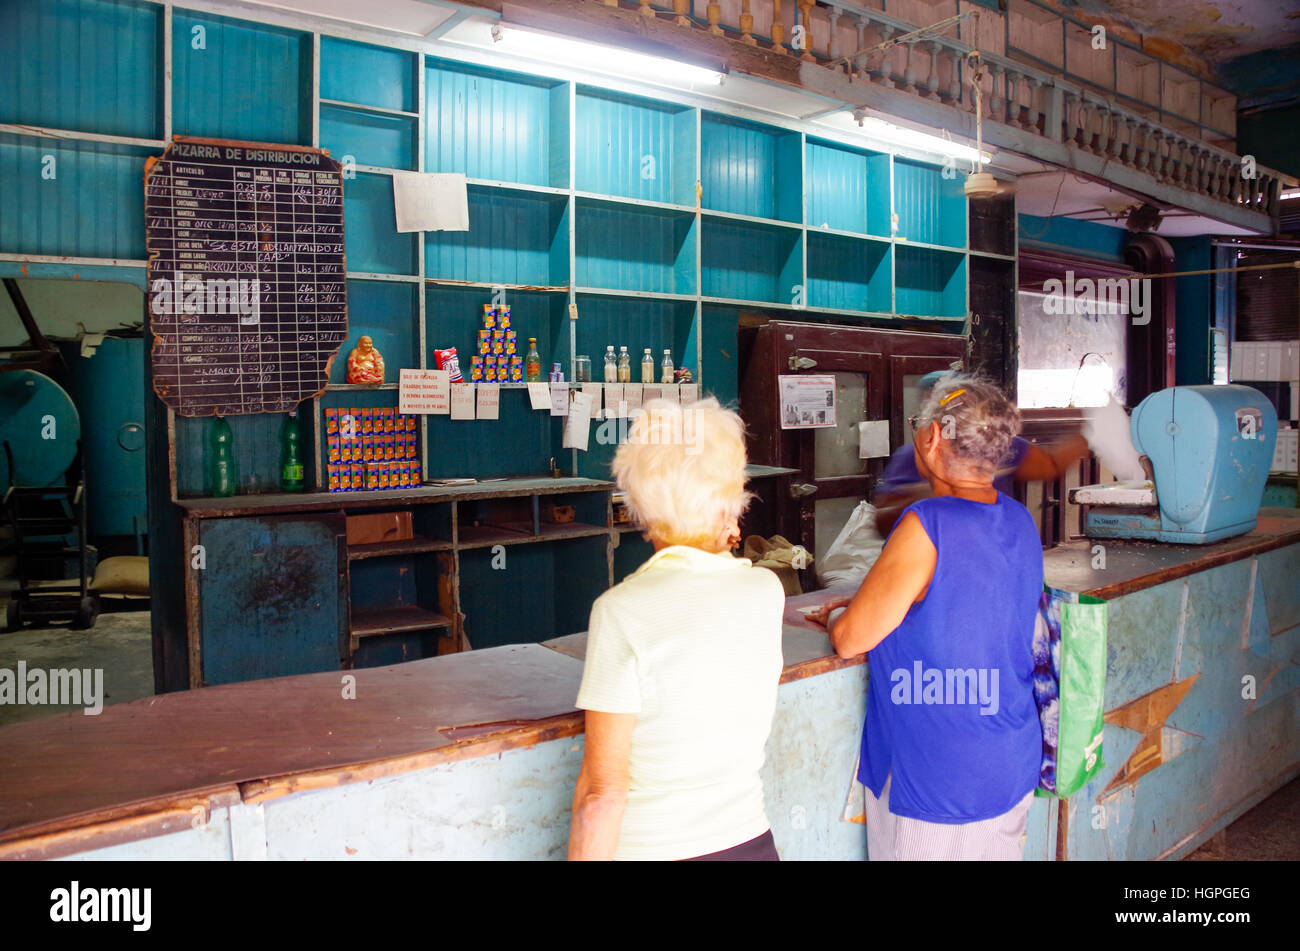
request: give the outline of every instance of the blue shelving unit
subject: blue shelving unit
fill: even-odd
[[[706,111],[701,118],[701,167],[702,207],[710,210],[797,223],[802,221],[802,137],[800,133],[776,127],[765,126]]]
[[[895,309],[901,315],[929,316],[955,318],[965,316],[967,287],[966,276],[967,264],[965,255],[957,252],[912,247],[896,243],[894,250],[896,263],[895,270]]]
[[[892,312],[892,247],[888,241],[863,239],[809,229],[807,233],[807,298],[809,307],[821,310],[887,313]]]
[[[801,297],[803,287],[802,264],[802,230],[754,221],[706,214],[702,223],[701,278],[704,297],[787,304]]]
[[[891,157],[887,154],[849,148],[841,144],[808,138],[805,170],[806,218],[809,228],[827,229],[863,235],[890,237],[890,173]]]
[[[425,237],[427,277],[485,283],[551,286],[568,284],[569,237],[568,232],[569,202],[565,196],[472,185],[468,194],[469,230],[465,232],[428,232]]]
[[[576,204],[575,278],[578,287],[636,291],[660,294],[695,295],[698,230],[697,216],[693,213],[653,206],[578,198]]]
[[[579,85],[575,95],[574,185],[578,192],[617,196],[646,201],[693,207],[695,203],[697,140],[697,113],[693,109],[613,93]]]

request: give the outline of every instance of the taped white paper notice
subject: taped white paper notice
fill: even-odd
[[[644,386],[642,384],[626,383],[623,386],[623,401],[626,408],[625,413],[642,407]]]
[[[450,394],[449,371],[443,370],[411,369],[403,368],[399,370],[399,412],[403,414],[436,414],[445,415],[450,413]]]
[[[781,406],[780,425],[782,429],[832,428],[836,426],[836,379],[832,376],[793,375],[778,375],[778,386]]]
[[[589,448],[590,426],[593,403],[593,396],[585,392],[573,392],[569,407],[568,417],[565,422],[562,447],[585,451]]]
[[[551,404],[550,391],[547,383],[539,382],[528,382],[527,385],[531,408],[535,410],[551,408]]]
[[[588,394],[592,397],[591,412],[592,419],[601,419],[604,415],[602,411],[602,389],[604,384],[597,382],[587,382],[582,384],[582,392]]]
[[[450,415],[452,420],[473,420],[475,416],[475,400],[474,383],[450,383]]]
[[[469,231],[466,179],[464,173],[429,173],[400,171],[392,173],[396,226],[397,232],[432,231]]]
[[[859,422],[859,459],[865,459],[891,456],[888,420],[875,420]]]
[[[606,418],[621,418],[625,415],[624,390],[625,384],[603,384],[603,392]]]
[[[567,383],[549,383],[551,416],[565,416],[569,413],[570,391]]]
[[[499,418],[499,386],[495,384],[477,384],[477,396],[476,417],[480,420],[495,420]]]
[[[661,384],[661,397],[669,402],[676,404],[680,403],[679,394],[679,384]]]
[[[656,399],[661,398],[663,389],[662,384],[642,384],[642,405]]]
[[[680,403],[684,406],[698,401],[699,395],[699,383],[684,383],[680,385]]]

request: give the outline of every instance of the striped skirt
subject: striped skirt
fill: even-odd
[[[886,780],[879,799],[865,788],[865,815],[868,839],[868,859],[874,861],[939,860],[956,861],[1022,860],[1025,845],[1027,816],[1034,794],[1032,790],[1014,807],[1004,814],[980,821],[960,824],[944,824],[897,816],[890,811],[888,799],[893,775]]]

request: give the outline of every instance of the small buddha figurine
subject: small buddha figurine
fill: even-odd
[[[360,336],[357,346],[350,352],[347,362],[347,372],[346,379],[349,384],[382,384],[384,380],[384,361],[382,355],[374,346],[370,335]]]

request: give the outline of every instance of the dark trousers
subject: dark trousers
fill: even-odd
[[[757,837],[739,845],[717,852],[690,858],[682,861],[779,861],[779,856],[777,852],[772,834],[770,830]]]

